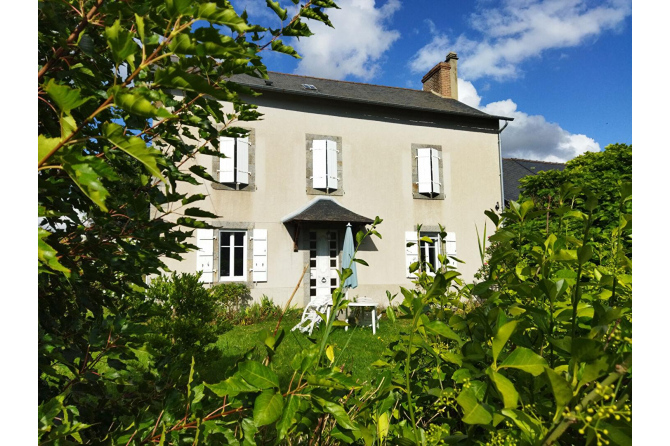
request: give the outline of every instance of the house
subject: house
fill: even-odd
[[[513,158],[503,158],[502,162],[504,199],[505,205],[511,200],[517,202],[520,191],[520,179],[530,175],[536,175],[539,171],[556,170],[563,170],[566,164],[554,162],[528,160]]]
[[[360,245],[359,256],[371,266],[358,266],[358,286],[349,296],[365,296],[384,304],[387,290],[396,293],[400,286],[412,287],[409,265],[420,257],[435,264],[443,244],[448,253],[466,262],[458,268],[470,280],[480,265],[475,224],[484,224],[484,212],[503,200],[499,138],[500,121],[512,119],[481,112],[458,101],[457,78],[457,54],[451,53],[423,77],[423,91],[270,72],[268,81],[239,74],[233,80],[263,94],[249,99],[264,116],[261,121],[239,123],[250,132],[245,137],[220,139],[220,149],[228,158],[205,157],[198,160],[219,181],[192,187],[191,193],[206,193],[208,198],[201,207],[221,217],[210,222],[217,230],[201,229],[193,234],[200,251],[188,253],[180,263],[167,258],[166,263],[173,270],[185,272],[203,271],[202,280],[212,285],[236,280],[249,284],[254,299],[266,294],[280,305],[289,298],[306,264],[310,266],[293,304],[304,305],[314,296],[330,292],[340,284],[336,270],[341,269],[341,252],[346,225],[350,223],[356,232],[378,216],[385,220],[378,229],[383,238],[369,238]],[[437,241],[438,223],[446,227],[447,243],[425,243],[408,247],[406,243],[417,240],[416,224],[422,224],[422,235]]]

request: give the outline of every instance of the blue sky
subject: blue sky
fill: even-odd
[[[269,70],[408,88],[421,89],[421,77],[452,50],[459,54],[459,100],[491,113],[514,117],[515,121],[502,134],[504,156],[564,162],[587,150],[600,150],[610,143],[632,143],[632,8],[630,0],[586,1],[572,0],[482,0],[464,1],[336,0],[341,9],[329,12],[334,30],[319,23],[308,22],[315,35],[299,41],[285,39],[285,43],[291,43],[304,58],[300,61],[281,55],[269,53],[264,58]],[[279,27],[279,21],[261,0],[238,0],[232,2],[238,10],[246,8],[252,21]],[[295,7],[289,0],[280,0],[281,5],[293,12]]]

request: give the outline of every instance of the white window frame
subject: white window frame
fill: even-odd
[[[231,229],[226,229],[222,228],[218,230],[218,274],[220,282],[226,282],[247,281],[248,255],[247,251],[249,240],[247,230]],[[230,247],[235,248],[234,243],[234,233],[244,233],[242,251],[243,255],[242,262],[243,267],[241,276],[235,276],[234,273],[235,250],[236,249],[231,249],[229,254],[230,268],[230,275],[226,276],[222,274],[221,262],[222,258],[222,241],[224,237],[224,233],[230,233]]]
[[[435,255],[434,259],[435,263],[430,264],[437,270],[441,267],[441,263],[439,259],[439,255],[442,254],[442,246],[441,239],[438,233],[434,232],[429,232],[420,232],[420,237],[418,241],[419,260],[425,264],[430,262],[423,260],[429,258],[429,253],[431,249],[435,249]],[[422,240],[423,237],[427,237],[434,241],[431,244]],[[434,275],[434,271],[426,268],[426,272],[430,275]]]
[[[406,275],[410,278],[414,277],[414,273],[409,273],[409,268],[412,263],[428,258],[431,247],[435,250],[435,263],[430,263],[437,271],[442,265],[438,256],[443,255],[447,256],[447,265],[455,267],[457,262],[449,257],[456,256],[456,234],[453,232],[447,232],[445,239],[441,239],[438,231],[428,231],[421,231],[418,235],[418,241],[416,231],[407,231],[405,237],[406,244],[414,244],[411,246],[406,247]],[[429,244],[420,238],[427,237],[433,240],[433,244]],[[433,271],[427,268],[426,272],[430,275],[434,275]]]

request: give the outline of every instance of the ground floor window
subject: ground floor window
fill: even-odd
[[[439,255],[442,254],[442,250],[439,235],[436,233],[427,233],[423,232],[419,235],[421,236],[419,250],[420,259],[426,267],[426,271],[430,273],[439,269],[441,264],[439,260]],[[431,271],[431,265],[433,269]]]
[[[247,231],[222,230],[220,232],[219,279],[221,281],[246,281],[247,247]]]

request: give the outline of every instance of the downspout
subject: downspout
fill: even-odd
[[[506,121],[504,126],[497,132],[498,136],[499,163],[499,168],[500,172],[499,174],[500,178],[501,196],[500,207],[501,205],[501,213],[505,207],[504,192],[503,169],[502,161],[501,140],[500,135],[505,129],[508,125],[510,121]]]

